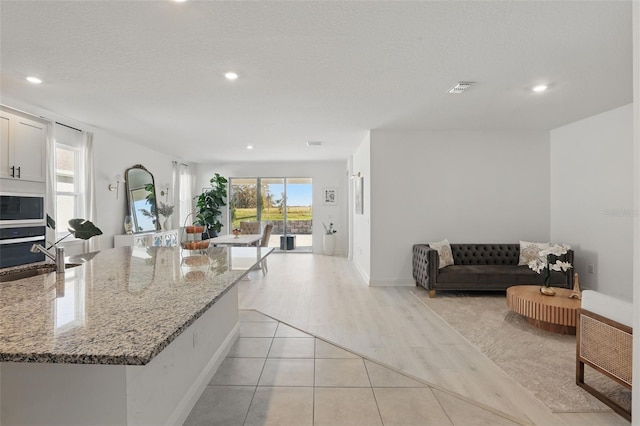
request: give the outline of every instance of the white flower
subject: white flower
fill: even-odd
[[[528,263],[528,267],[537,273],[540,274],[544,269],[549,268],[549,270],[558,271],[566,271],[573,266],[568,262],[557,260],[555,264],[548,265],[548,255],[560,256],[566,254],[570,247],[568,244],[550,244],[549,247],[539,251],[538,258],[532,260]]]
[[[565,244],[551,244],[549,247],[540,251],[539,254],[542,257],[547,257],[548,255],[552,255],[559,256],[567,253],[567,252],[570,248],[570,246]]]
[[[528,264],[529,268],[536,272],[537,273],[541,273],[541,272],[546,266],[546,261],[541,260],[543,259],[538,258],[538,259],[531,260]]]
[[[548,265],[550,269],[556,271],[566,271],[571,268],[572,268],[572,266],[569,262],[565,262],[558,260],[557,260],[555,264]]]

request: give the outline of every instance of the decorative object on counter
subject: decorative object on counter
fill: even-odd
[[[335,236],[334,234],[338,231],[333,228],[333,223],[330,223],[328,227],[323,221],[323,225],[325,232],[323,239],[323,246],[325,255],[332,256],[335,250]]]
[[[33,244],[30,249],[31,253],[37,253],[39,252],[44,254],[55,263],[55,268],[57,273],[61,274],[65,272],[64,249],[63,247],[58,247],[57,244],[71,235],[80,239],[87,240],[93,237],[93,236],[102,235],[102,231],[98,228],[90,221],[84,219],[76,218],[68,221],[68,229],[69,233],[52,244],[47,249],[37,242]],[[56,252],[55,256],[47,251],[55,246]],[[53,228],[55,230],[55,222]]]
[[[191,226],[184,226],[184,232],[186,237],[183,235],[184,238],[181,238],[181,247],[186,250],[206,250],[209,246],[209,240],[202,240],[201,237],[205,230],[204,226],[193,225]]]
[[[219,218],[222,216],[222,207],[226,206],[227,190],[227,179],[217,173],[210,180],[211,187],[203,189],[203,193],[196,197],[196,206],[198,210],[194,224],[207,227],[203,238],[209,238],[217,236],[217,233],[220,232],[223,225]]]
[[[95,236],[102,235],[102,231],[97,227],[90,221],[85,219],[79,218],[75,218],[68,221],[68,232],[70,233],[59,239],[53,244],[49,248],[54,246],[71,235],[78,239],[87,240]]]
[[[157,231],[161,230],[157,207],[155,183],[153,175],[143,166],[139,164],[130,168],[125,171],[125,178],[127,195],[129,212],[133,220],[133,233],[137,233]]]
[[[575,298],[579,300],[583,299],[582,298],[581,291],[579,285],[579,277],[577,272],[574,272],[574,285],[573,290],[569,298]]]
[[[529,268],[539,274],[544,270],[545,272],[545,277],[544,286],[539,289],[541,293],[548,296],[555,296],[555,290],[550,285],[551,270],[556,271],[561,271],[565,272],[573,266],[570,263],[555,259],[555,263],[552,263],[554,258],[566,254],[570,247],[569,245],[563,244],[556,244],[550,243],[548,247],[543,249],[538,252],[538,257],[528,262]]]
[[[238,238],[242,231],[240,228],[235,228],[232,230],[232,234],[233,234],[235,238]]]
[[[170,229],[171,228],[170,217],[173,213],[174,209],[174,205],[169,205],[162,202],[159,202],[158,210],[158,214],[159,214],[165,218],[165,219],[162,226],[165,231]]]
[[[124,226],[125,234],[128,235],[132,235],[133,233],[133,221],[131,216],[130,215],[126,215],[124,219]]]

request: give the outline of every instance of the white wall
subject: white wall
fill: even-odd
[[[369,283],[371,274],[371,222],[372,208],[371,199],[372,187],[370,133],[368,133],[366,137],[355,152],[351,160],[352,168],[350,175],[360,173],[363,178],[363,214],[355,214],[353,198],[354,181],[352,178],[350,184],[352,194],[350,204],[351,217],[353,225],[352,242],[352,259],[356,267],[366,282]]]
[[[313,253],[323,254],[323,238],[324,230],[322,226],[322,221],[328,225],[331,221],[337,230],[335,255],[348,256],[348,187],[347,164],[346,160],[331,162],[270,162],[266,163],[254,162],[246,162],[211,164],[198,164],[196,170],[196,188],[194,195],[199,194],[204,187],[210,187],[209,180],[216,172],[226,178],[235,177],[312,177],[313,189]],[[338,187],[338,206],[327,206],[322,204],[322,189],[328,187]],[[228,210],[222,219],[223,225],[222,234],[227,234],[229,230]]]
[[[633,225],[633,107],[631,104],[571,124],[551,131],[551,236],[553,241],[569,243],[575,251],[575,270],[579,273],[581,287],[597,290],[612,296],[632,300]],[[595,271],[589,274],[588,265],[593,265]]]
[[[173,157],[134,143],[119,138],[110,133],[97,128],[94,132],[94,156],[95,170],[97,218],[95,223],[103,232],[100,241],[100,249],[113,248],[113,236],[124,233],[123,222],[127,212],[127,200],[124,182],[120,184],[118,199],[116,199],[116,193],[108,191],[108,186],[116,174],[124,176],[126,169],[140,163],[153,174],[155,183],[158,187],[163,184],[172,182],[172,165]],[[165,202],[158,189],[158,200]],[[169,204],[173,204],[170,200]]]
[[[414,285],[411,266],[413,244],[447,239],[453,243],[516,243],[520,240],[549,241],[549,132],[506,131],[484,132],[376,130],[371,132],[371,285]]]

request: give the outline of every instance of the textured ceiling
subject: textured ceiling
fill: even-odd
[[[123,138],[195,162],[329,159],[348,158],[369,129],[449,129],[472,130],[551,129],[632,102],[632,36],[631,1],[457,2],[322,2],[112,1],[0,1],[0,102],[25,104],[107,130]],[[447,90],[461,79],[477,83],[462,95],[448,95]],[[544,95],[530,92],[532,84],[547,82],[551,87]],[[25,82],[26,75],[37,75],[45,81],[37,87]],[[241,76],[232,83],[222,75],[231,69]],[[324,141],[323,147],[306,147],[305,141]],[[247,143],[256,146],[252,152],[245,149]]]

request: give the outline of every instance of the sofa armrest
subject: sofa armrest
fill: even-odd
[[[421,244],[417,244],[413,246],[413,256],[412,261],[413,277],[417,284],[427,289],[429,288],[429,264],[428,253],[430,249],[427,245]]]
[[[413,277],[416,281],[416,285],[420,285],[426,289],[432,289],[438,274],[438,265],[439,259],[437,251],[424,244],[417,244],[413,246]]]

